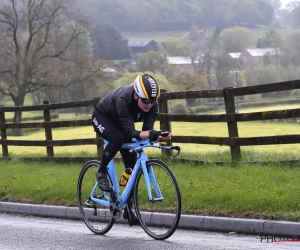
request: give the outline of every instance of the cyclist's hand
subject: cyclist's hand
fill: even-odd
[[[171,139],[172,133],[168,131],[161,131],[160,136],[158,138],[159,141],[167,141]]]
[[[161,131],[151,130],[149,134],[149,140],[152,141],[158,141],[156,140],[164,141],[169,140],[171,139],[171,135],[173,135],[168,131]]]
[[[161,132],[162,131],[151,130],[149,133],[149,140],[152,141],[157,141],[159,136],[160,136]]]

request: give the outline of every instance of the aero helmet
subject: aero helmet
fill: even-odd
[[[151,75],[144,73],[142,73],[137,76],[134,82],[134,89],[136,94],[142,99],[146,99],[154,101],[158,99],[160,95],[160,88],[158,83]]]

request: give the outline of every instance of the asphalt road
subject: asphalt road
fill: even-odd
[[[201,249],[210,250],[239,249],[237,250],[246,249],[283,250],[287,249],[289,250],[300,249],[300,242],[272,242],[267,243],[264,239],[262,243],[260,236],[253,236],[231,233],[220,233],[179,229],[168,239],[164,241],[155,241],[146,234],[141,227],[137,226],[130,227],[124,224],[115,224],[111,230],[104,236],[95,235],[91,233],[82,221],[78,221],[62,219],[58,219],[0,213],[0,250],[27,250],[31,249],[40,250],[80,250],[84,249],[93,250],[113,250],[117,249],[128,250],[136,249],[143,250],[147,249],[164,250]]]
[[[251,235],[272,235],[279,236],[277,235],[300,237],[300,223],[284,221],[258,220],[256,219],[230,218],[222,217],[202,216],[184,215],[184,213],[181,217],[178,228],[181,229],[199,230],[221,232],[233,232]],[[23,214],[47,217],[52,217],[64,219],[82,220],[78,207],[53,206],[17,203],[5,202],[0,202],[0,213],[5,212],[17,214]],[[126,221],[121,218],[117,223],[126,223]]]

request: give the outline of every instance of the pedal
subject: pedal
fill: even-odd
[[[97,216],[97,208],[95,204],[93,203],[95,205],[90,205],[92,204],[88,203],[92,201],[89,199],[87,200],[86,200],[84,204],[85,204],[86,207],[94,209],[94,211],[93,216]]]
[[[92,204],[88,203],[92,201],[89,199],[87,200],[86,200],[84,204],[85,204],[85,206],[89,208],[93,208],[94,210],[95,206],[96,205],[90,205]]]
[[[104,197],[104,195],[102,194],[95,194],[94,193],[93,198],[99,199],[103,199]]]

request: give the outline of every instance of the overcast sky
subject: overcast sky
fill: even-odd
[[[284,7],[291,1],[289,0],[281,0],[281,4],[283,8]]]
[[[289,2],[294,1],[292,0],[281,0],[282,7],[284,8]]]

